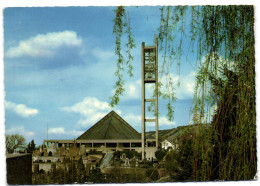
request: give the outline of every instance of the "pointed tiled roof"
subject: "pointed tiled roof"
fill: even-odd
[[[89,129],[87,131],[77,138],[77,140],[92,140],[111,139],[122,139],[120,140],[129,139],[141,139],[141,135],[123,119],[114,111],[112,111],[108,114]]]

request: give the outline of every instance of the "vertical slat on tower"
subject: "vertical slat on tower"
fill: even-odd
[[[145,159],[145,153],[146,147],[148,147],[146,138],[145,134],[146,130],[146,122],[154,122],[155,124],[155,133],[156,137],[155,142],[156,142],[155,147],[157,148],[159,147],[158,134],[158,125],[159,127],[158,120],[158,44],[157,37],[155,34],[155,46],[149,47],[145,47],[145,43],[143,41],[142,46],[142,97],[142,159]],[[146,106],[145,102],[155,102],[155,119],[146,119],[146,113],[145,108]],[[146,99],[145,92],[145,84],[147,83],[151,83],[155,85],[155,99],[151,99],[151,98]],[[151,58],[151,54],[153,55],[153,60],[149,58]],[[148,55],[148,60],[146,55],[146,54]],[[148,74],[148,77],[145,75]],[[153,64],[154,61],[154,66]]]
[[[155,125],[156,137],[156,145],[157,149],[159,147],[158,132],[159,128],[158,130],[159,127],[158,122],[159,113],[158,112],[158,42],[157,35],[155,35],[155,69],[156,67],[155,74],[155,78],[156,82],[155,82],[156,98],[156,109],[155,107],[156,115],[156,121]]]
[[[145,92],[144,75],[145,75],[144,70],[145,59],[145,55],[144,50],[145,44],[143,41],[142,46],[142,52],[141,50],[142,56],[142,60],[141,64],[142,68],[141,71],[142,69],[142,159],[145,159],[145,146],[146,142],[145,137]]]

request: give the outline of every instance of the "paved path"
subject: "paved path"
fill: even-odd
[[[102,169],[106,167],[107,167],[113,156],[113,152],[107,152],[102,161],[100,167],[100,169]]]

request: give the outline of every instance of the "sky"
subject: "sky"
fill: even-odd
[[[130,78],[125,75],[125,92],[118,106],[113,108],[109,106],[110,98],[113,94],[116,78],[114,74],[116,70],[115,37],[112,33],[113,29],[114,7],[103,6],[99,7],[89,6],[87,7],[40,7],[36,8],[30,7],[10,7],[4,9],[4,75],[5,97],[5,134],[23,134],[28,144],[33,138],[37,145],[42,144],[44,139],[75,139],[92,126],[112,110],[116,112],[140,133],[141,131],[141,43],[145,42],[146,46],[153,45],[154,38],[160,24],[160,11],[158,6],[127,7],[130,17],[132,29],[132,34],[135,39],[136,47],[133,51],[133,57],[134,77]],[[171,73],[175,84],[180,79],[181,85],[176,90],[177,101],[174,103],[175,113],[173,122],[167,120],[167,112],[166,107],[167,101],[159,99],[159,130],[168,129],[190,124],[191,118],[190,111],[195,83],[195,71],[192,67],[195,63],[194,58],[190,55],[190,62],[181,61],[181,76],[177,76],[177,70],[173,69]],[[148,123],[146,130],[151,131],[156,128]],[[162,64],[162,52],[159,52],[159,65]]]
[[[5,128],[6,134],[13,134],[18,133],[24,136],[28,144],[33,138],[38,146],[46,139],[75,139],[112,110],[116,112],[139,132],[141,131],[141,43],[145,42],[146,46],[153,45],[155,35],[160,22],[160,11],[158,6],[152,7],[128,7],[129,14],[131,19],[132,33],[135,39],[136,47],[133,51],[133,57],[134,77],[130,78],[125,75],[125,87],[126,91],[118,106],[113,108],[109,106],[110,98],[113,94],[116,78],[114,74],[116,70],[115,37],[112,33],[113,29],[114,7],[93,7],[47,7],[29,8],[25,7],[19,8],[13,7],[4,9],[4,74],[5,96]],[[171,122],[167,121],[166,101],[159,99],[159,130],[166,129],[188,124],[190,120],[190,107],[195,81],[195,73],[189,64],[183,63],[181,74],[181,86],[176,92],[178,100],[175,104],[175,119]],[[147,126],[147,132],[155,129],[151,124]],[[178,77],[173,71],[172,75],[177,82]],[[162,58],[159,53],[159,66]]]

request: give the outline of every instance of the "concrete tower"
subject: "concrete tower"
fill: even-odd
[[[153,46],[145,46],[145,44],[143,41],[142,45],[142,76],[142,159],[145,159],[145,150],[148,146],[147,140],[148,141],[155,141],[155,145],[157,149],[159,145],[158,138],[158,42],[156,34],[155,36],[155,45]],[[153,122],[155,125],[155,136],[156,136],[155,140],[153,139],[146,139],[145,133],[146,131],[146,122]],[[153,119],[147,119],[146,116],[146,103],[148,102],[154,102],[155,104],[155,114]],[[155,88],[155,96],[151,98],[146,98],[146,84],[153,84]]]

